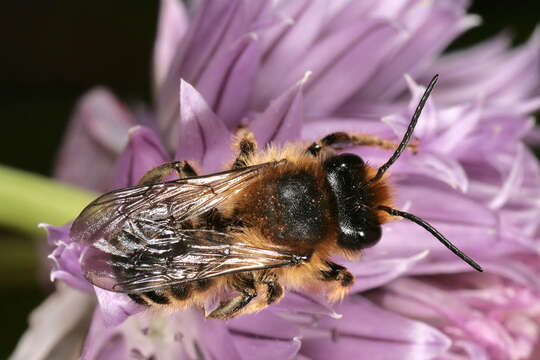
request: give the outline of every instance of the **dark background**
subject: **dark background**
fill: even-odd
[[[150,102],[150,64],[159,1],[72,1],[11,2],[7,9],[4,4],[0,17],[0,29],[3,36],[0,59],[0,163],[50,176],[54,157],[74,104],[78,97],[95,85],[106,85],[127,104],[141,101]],[[5,358],[12,350],[17,340],[26,327],[28,313],[42,301],[46,293],[38,283],[37,264],[33,240],[11,231],[0,228],[0,320],[3,324],[0,328],[0,358]],[[484,39],[506,29],[511,30],[518,44],[529,36],[540,17],[540,3],[536,1],[484,1],[474,1],[470,12],[483,16],[484,24],[470,31],[449,47],[458,48]]]

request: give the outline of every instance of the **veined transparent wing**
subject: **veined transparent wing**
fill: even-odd
[[[238,242],[230,235],[209,229],[185,228],[190,220],[211,210],[235,194],[243,190],[256,179],[260,172],[279,165],[279,161],[210,175],[117,190],[103,195],[86,207],[72,225],[70,236],[84,247],[80,265],[90,283],[108,290],[123,292],[138,292],[162,288],[178,283],[203,279],[231,273],[292,265],[308,257],[294,253],[283,247],[257,248]]]

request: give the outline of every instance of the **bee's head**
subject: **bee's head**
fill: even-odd
[[[419,225],[428,231],[436,238],[459,257],[479,272],[483,270],[480,266],[457,248],[433,227],[422,219],[412,214],[401,211],[388,206],[388,189],[382,177],[386,171],[399,157],[406,148],[424,106],[438,78],[437,74],[429,84],[421,99],[402,139],[392,156],[381,166],[377,170],[374,176],[368,167],[360,157],[352,154],[342,154],[330,157],[324,162],[323,167],[326,173],[326,177],[335,196],[337,205],[339,230],[338,245],[344,249],[356,251],[373,246],[381,239],[381,213],[402,217]]]
[[[339,230],[338,245],[343,248],[354,251],[374,246],[380,240],[382,233],[380,220],[377,207],[388,198],[388,192],[384,183],[380,182],[375,186],[369,182],[369,176],[372,172],[360,157],[353,154],[345,153],[330,157],[323,164],[328,182],[335,196],[337,205]]]

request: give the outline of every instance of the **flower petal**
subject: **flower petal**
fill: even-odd
[[[204,70],[197,84],[197,88],[208,104],[223,120],[229,129],[235,129],[240,122],[249,102],[256,74],[258,70],[260,54],[258,39],[256,34],[250,34],[241,39],[229,49],[224,49],[219,53],[214,55],[212,60]]]
[[[177,50],[188,28],[188,19],[187,14],[182,2],[178,0],[161,0],[161,4],[159,13],[158,26],[156,38],[154,45],[153,64],[154,88],[158,92],[169,70],[170,65]]]
[[[294,76],[298,76],[298,72],[305,70],[313,71],[313,78],[307,86],[305,91],[306,95],[306,107],[310,114],[330,114],[361,88],[377,69],[381,62],[398,43],[404,40],[399,34],[399,30],[391,23],[379,20],[368,21],[360,19],[359,23],[353,25],[318,42],[317,46],[313,47],[291,73]],[[361,66],[359,66],[359,59],[361,59]]]
[[[279,303],[272,305],[271,310],[282,313],[304,315],[310,316],[310,317],[322,315],[331,317],[336,319],[341,317],[340,313],[336,313],[332,307],[324,300],[305,293],[292,291],[288,291],[283,299]]]
[[[486,98],[490,102],[501,104],[508,104],[515,108],[526,98],[532,94],[539,81],[538,68],[540,61],[540,28],[537,28],[526,43],[512,50],[508,49],[510,45],[508,36],[504,35],[497,37],[486,43],[464,50],[448,54],[434,63],[430,72],[445,74],[445,80],[441,82],[434,95],[437,100],[448,105],[468,101],[479,96]]]
[[[499,209],[508,201],[511,196],[513,192],[519,191],[520,186],[523,180],[524,174],[524,154],[525,152],[524,145],[518,144],[517,154],[513,157],[511,161],[512,163],[511,168],[506,177],[500,190],[490,202],[488,206],[492,209]]]
[[[459,162],[447,156],[425,152],[418,156],[410,156],[408,164],[404,163],[392,170],[408,172],[410,174],[420,174],[429,176],[444,182],[451,186],[452,188],[457,189],[463,192],[467,192],[469,181],[465,171]]]
[[[127,142],[127,133],[129,128],[135,124],[135,119],[113,94],[102,88],[96,88],[85,95],[78,103],[63,141],[55,168],[55,176],[61,180],[75,185],[85,187],[100,192],[110,190],[114,180],[113,171],[115,162]]]
[[[441,56],[430,67],[429,73],[444,74],[445,81],[437,85],[438,92],[434,96],[438,98],[444,98],[443,94],[451,85],[456,87],[456,82],[470,79],[471,76],[477,76],[486,70],[486,62],[494,59],[504,54],[511,45],[511,39],[508,33],[503,33],[471,47],[450,52]]]
[[[460,145],[461,149],[458,154],[461,161],[469,163],[484,163],[496,154],[502,153],[515,152],[515,146],[516,142],[521,140],[534,126],[534,120],[525,116],[507,113],[484,113],[474,131],[465,138]]]
[[[206,66],[219,49],[228,49],[234,41],[238,40],[240,36],[246,33],[245,12],[242,0],[231,0],[229,1],[204,1],[199,3],[192,22],[173,60],[157,99],[157,116],[159,126],[163,133],[171,137],[171,131],[176,125],[179,110],[178,95],[178,88],[181,78],[196,86]],[[176,150],[176,142],[169,139],[166,143],[169,150]]]
[[[301,138],[306,140],[315,141],[324,137],[325,136],[334,132],[343,132],[362,133],[379,136],[379,137],[390,140],[399,140],[394,134],[388,124],[382,121],[375,121],[369,118],[350,118],[328,117],[306,117],[305,123],[302,127]]]
[[[50,276],[52,280],[59,279],[64,281],[69,285],[77,289],[89,292],[95,291],[100,307],[100,309],[103,313],[103,320],[108,326],[119,324],[129,316],[146,308],[133,302],[124,294],[110,292],[93,286],[87,281],[83,275],[79,261],[81,254],[81,246],[71,241],[69,234],[71,224],[61,227],[57,227],[45,224],[39,224],[48,232],[48,240],[50,245],[55,247],[53,253],[49,256],[54,262],[54,266]]]
[[[396,81],[403,74],[407,72],[414,78],[418,75],[421,69],[425,68],[427,61],[443,49],[458,35],[479,23],[478,17],[471,15],[465,15],[464,2],[416,2],[408,9],[406,14],[401,15],[399,19],[411,34],[402,47],[384,62],[368,82],[370,86],[362,88],[355,98],[365,100],[391,98],[404,91],[403,83]]]
[[[282,2],[283,7],[278,11],[288,18],[288,22],[283,22],[281,26],[269,29],[268,33],[261,32],[263,47],[263,61],[256,85],[254,107],[260,109],[266,107],[269,100],[275,97],[282,92],[289,86],[290,82],[280,82],[275,74],[284,74],[290,69],[291,65],[300,60],[316,38],[320,31],[321,25],[324,19],[328,2],[323,0],[302,0],[290,2]],[[311,69],[301,69],[294,79]]]
[[[516,350],[516,343],[500,319],[490,316],[489,312],[481,312],[473,305],[468,303],[451,291],[445,291],[422,281],[404,278],[387,285],[384,290],[389,292],[384,295],[382,302],[385,307],[406,315],[414,317],[420,317],[429,316],[430,320],[439,324],[448,331],[452,331],[450,327],[457,327],[459,331],[453,331],[460,336],[481,345],[491,354],[497,354],[504,358],[516,358],[510,354]]]
[[[92,291],[92,287],[83,276],[79,260],[81,252],[81,248],[79,244],[73,243],[69,235],[71,227],[71,223],[62,227],[58,227],[46,224],[38,225],[47,232],[48,242],[50,246],[54,248],[53,252],[48,256],[54,263],[51,273],[51,281],[58,279],[64,281],[71,286],[77,289],[85,291]]]
[[[427,182],[423,183],[421,179],[410,177],[408,183],[398,187],[399,203],[403,204],[408,203],[411,208],[407,210],[424,219],[435,227],[459,248],[477,261],[482,263],[482,259],[488,259],[519,251],[530,252],[530,247],[526,244],[521,244],[519,238],[507,236],[501,228],[500,220],[497,214],[486,206],[457,191],[445,190],[434,183]],[[413,273],[436,273],[442,271],[441,265],[449,271],[460,271],[469,270],[467,265],[437,241],[429,232],[417,225],[406,220],[388,222],[384,227],[384,231],[381,243],[369,250],[369,255],[377,257],[391,254],[396,257],[409,256],[427,249],[431,250],[426,263],[420,263],[409,271]],[[453,268],[448,267],[449,262],[454,263]],[[438,203],[439,207],[433,208]],[[486,252],[487,247],[490,251]]]
[[[227,322],[228,329],[234,334],[243,335],[249,334],[251,336],[271,339],[274,338],[280,340],[286,339],[290,340],[300,335],[299,329],[289,322],[277,316],[270,311],[265,310],[256,314],[234,318]],[[258,324],[263,324],[263,323],[267,326],[263,327],[258,326]]]
[[[335,1],[329,2],[329,7],[327,10],[327,21],[325,22],[322,36],[339,31],[343,28],[349,26],[353,23],[357,23],[359,19],[365,19],[368,21],[374,18],[386,18],[388,17],[381,12],[375,13],[378,9],[385,7],[385,6],[393,11],[399,11],[401,6],[397,1],[393,1],[391,5],[384,2],[371,0],[360,1]],[[404,3],[402,0],[399,2]]]
[[[130,129],[128,134],[129,138],[127,146],[117,162],[116,180],[115,182],[116,188],[122,188],[136,185],[141,177],[149,170],[169,160],[169,156],[155,133],[148,128],[137,126]]]
[[[348,268],[355,277],[355,281],[350,290],[352,292],[358,292],[367,290],[381,286],[403,275],[428,255],[429,249],[408,257],[394,257],[389,254],[385,257],[371,258],[369,250],[366,250],[364,257],[358,261],[352,262],[346,262],[342,264]]]
[[[146,359],[150,358],[159,359],[171,359],[190,360],[203,357],[212,358],[200,341],[202,320],[199,315],[192,311],[171,313],[159,312],[145,312],[132,316],[124,322],[116,326],[108,326],[101,311],[95,310],[92,324],[83,351],[82,358],[90,360],[97,359]],[[217,329],[213,329],[215,337],[210,337],[217,341],[220,337]],[[234,359],[234,357],[224,357],[224,359]],[[227,354],[226,348],[222,354]],[[228,342],[232,342],[230,336]],[[221,328],[225,328],[222,323]]]
[[[225,323],[219,320],[203,320],[200,324],[197,338],[204,355],[207,355],[202,358],[234,360],[243,358],[240,353],[240,349],[236,345],[233,335],[228,330]],[[213,334],[210,336],[207,334]]]
[[[20,339],[10,358],[12,360],[45,359],[64,358],[67,353],[76,354],[80,351],[79,347],[85,335],[89,320],[89,315],[94,302],[91,296],[61,284],[56,291],[52,294],[30,314],[29,327]],[[60,343],[65,344],[69,349],[64,347],[60,353],[57,348]]]
[[[431,146],[431,150],[444,154],[451,155],[456,158],[460,158],[461,154],[465,152],[462,145],[466,140],[476,129],[481,119],[482,104],[475,103],[470,106],[458,107],[443,110],[439,112],[440,122],[445,122],[445,117],[450,118],[453,123],[447,125],[447,128],[440,133],[437,137],[433,139]]]
[[[128,351],[125,336],[118,330],[114,328],[107,328],[102,318],[101,312],[95,310],[91,326],[85,342],[81,358],[87,360],[99,360],[128,359]]]
[[[307,72],[304,78],[286,92],[272,102],[264,112],[253,116],[253,118],[249,124],[249,127],[254,134],[257,141],[261,146],[271,142],[278,144],[282,144],[288,141],[292,141],[300,136],[301,127],[303,122],[303,102],[302,89],[311,74]]]
[[[101,311],[103,321],[106,326],[115,326],[125,321],[131,315],[138,313],[147,309],[147,308],[132,301],[127,295],[104,290],[94,286],[94,290],[96,294],[99,305],[99,311]]]
[[[257,337],[245,336],[234,336],[234,343],[239,349],[241,359],[246,360],[262,360],[285,359],[294,359],[301,346],[301,342],[299,339],[285,340],[268,340]]]
[[[230,146],[231,135],[221,119],[215,115],[201,95],[188,83],[181,79],[180,88],[180,97],[181,111],[175,134],[178,134],[179,143],[175,157],[175,159],[180,161],[184,160],[193,161],[200,166],[207,172],[214,172],[221,169],[226,162],[231,160],[233,155]]]
[[[273,314],[269,311],[264,311],[255,315],[245,316],[228,321],[228,330],[233,336],[235,344],[243,359],[291,359],[298,351],[301,345],[299,340],[300,332],[298,328],[289,322]],[[259,325],[264,323],[264,327]]]
[[[342,319],[321,318],[315,329],[306,329],[302,344],[301,353],[313,359],[357,359],[360,351],[362,357],[376,360],[383,359],[395,359],[397,354],[404,359],[427,359],[444,353],[450,347],[450,340],[444,335],[434,328],[421,322],[408,319],[381,308],[359,296],[350,296],[336,308],[344,315]]]

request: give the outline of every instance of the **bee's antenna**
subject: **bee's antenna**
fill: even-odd
[[[411,137],[419,117],[430,94],[437,81],[439,76],[438,74],[433,77],[425,91],[416,109],[414,114],[411,119],[406,132],[401,141],[399,145],[393,154],[388,161],[379,168],[376,174],[369,182],[372,183],[380,179],[386,171],[399,157],[406,147]]]
[[[444,245],[456,255],[463,260],[477,271],[481,272],[483,271],[482,267],[460,250],[456,247],[431,225],[422,219],[416,216],[409,213],[397,210],[386,206],[380,205],[378,209],[382,210],[393,216],[398,216],[412,221],[419,225],[428,231]]]

